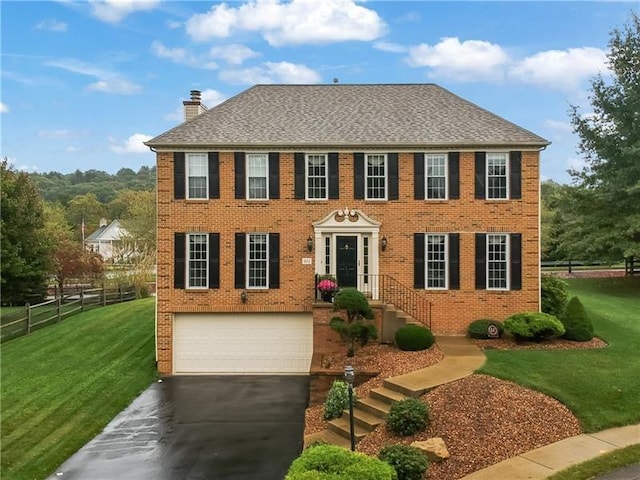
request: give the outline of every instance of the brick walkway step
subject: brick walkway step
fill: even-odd
[[[350,439],[350,425],[348,417],[342,417],[332,420],[328,422],[327,429],[333,432],[346,438],[346,439]],[[358,442],[367,435],[368,431],[363,427],[359,425],[356,425],[354,420],[354,435],[356,442]]]

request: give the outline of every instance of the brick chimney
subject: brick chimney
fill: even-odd
[[[187,121],[199,115],[208,109],[201,103],[201,92],[198,90],[190,90],[190,100],[183,101],[184,111],[184,120]]]

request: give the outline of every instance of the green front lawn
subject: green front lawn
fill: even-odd
[[[515,382],[557,398],[575,414],[586,433],[640,422],[640,374],[640,357],[638,349],[640,345],[640,278],[617,277],[613,278],[575,279],[568,280],[572,295],[578,295],[588,312],[594,324],[595,334],[608,342],[609,346],[603,349],[583,350],[520,350],[508,351],[486,350],[487,362],[478,372]]]
[[[640,462],[640,444],[630,446],[597,457],[593,459],[561,471],[551,476],[546,480],[589,480],[593,479],[597,476],[632,464]]]
[[[2,365],[0,399],[2,406],[1,433],[2,457],[2,478],[16,480],[45,478],[71,455],[103,429],[106,424],[154,380],[156,373],[154,361],[154,299],[150,298],[96,309],[73,316],[60,323],[37,331],[30,335],[4,343],[1,350]]]

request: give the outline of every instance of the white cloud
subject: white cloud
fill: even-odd
[[[67,23],[62,22],[53,18],[51,19],[47,19],[43,20],[36,25],[35,29],[45,30],[53,32],[67,32]]]
[[[51,138],[55,138],[59,139],[76,137],[80,135],[80,132],[73,131],[64,129],[60,129],[56,130],[41,130],[37,132],[37,137]]]
[[[92,8],[92,15],[105,22],[112,23],[117,23],[133,12],[139,11],[152,10],[159,4],[159,0],[90,0],[89,4]]]
[[[141,87],[121,76],[119,73],[108,71],[74,59],[64,59],[45,63],[45,65],[63,69],[71,72],[93,77],[97,78],[97,82],[92,83],[87,86],[87,90],[127,95],[136,93],[140,91]]]
[[[467,40],[462,42],[456,37],[446,37],[434,45],[422,44],[410,48],[407,61],[410,66],[430,68],[429,76],[449,78],[454,80],[501,79],[503,74],[503,68],[510,59],[504,49],[499,45],[479,40]]]
[[[226,100],[228,96],[222,93],[212,89],[208,89],[201,92],[201,96],[202,104],[206,106],[207,108],[211,108],[221,103]],[[172,112],[168,114],[164,115],[164,119],[168,121],[176,122],[180,122],[184,121],[184,108],[182,104]]]
[[[219,58],[224,60],[228,63],[234,65],[241,65],[245,60],[259,56],[259,53],[242,44],[229,44],[227,45],[212,47],[210,51],[210,56],[213,58]]]
[[[311,84],[320,82],[321,78],[320,74],[314,70],[306,66],[287,62],[266,62],[259,66],[249,68],[233,70],[225,70],[220,74],[220,78],[224,81],[236,84],[270,84],[274,83],[295,84]]]
[[[38,166],[33,165],[19,164],[17,159],[13,157],[2,157],[7,159],[8,164],[14,168],[19,171],[30,172],[35,172],[39,170]]]
[[[273,47],[289,44],[317,44],[347,41],[370,41],[380,37],[386,32],[387,26],[375,11],[356,4],[355,0],[324,0],[320,2],[305,0],[295,0],[285,3],[280,0],[252,0],[238,7],[230,7],[225,3],[215,5],[209,12],[192,16],[186,23],[186,31],[194,40],[205,41],[214,38],[226,38],[236,31],[259,32]]]
[[[372,46],[376,49],[382,51],[394,53],[404,53],[408,51],[408,47],[403,46],[399,44],[388,42],[377,42]]]
[[[125,140],[122,145],[111,145],[110,148],[113,152],[120,154],[133,154],[150,153],[150,149],[142,143],[149,140],[153,137],[151,136],[139,133],[135,133]],[[112,141],[114,139],[109,139]]]
[[[182,27],[183,23],[178,21],[172,20],[171,20],[167,22],[167,27],[172,30]]]
[[[567,160],[567,164],[568,168],[573,170],[580,171],[584,168],[587,164],[586,160],[582,158],[572,157]]]
[[[520,61],[510,69],[510,75],[525,83],[531,83],[552,88],[570,91],[578,88],[581,82],[599,73],[607,73],[606,60],[606,52],[598,48],[585,47],[583,48],[570,48],[566,50],[551,50],[539,52]]]
[[[573,128],[569,122],[560,121],[549,119],[544,120],[544,126],[550,129],[555,130],[561,132],[572,132]]]
[[[213,62],[208,62],[200,58],[183,48],[171,48],[164,46],[160,41],[153,41],[151,45],[152,52],[158,57],[169,59],[175,63],[189,66],[190,67],[206,69],[216,69],[217,65]]]
[[[0,102],[0,113],[9,113],[10,109],[5,103]]]

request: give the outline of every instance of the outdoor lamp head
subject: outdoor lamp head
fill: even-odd
[[[345,380],[346,380],[348,384],[353,385],[353,384],[355,377],[355,373],[353,368],[350,364],[345,367],[344,374]]]

